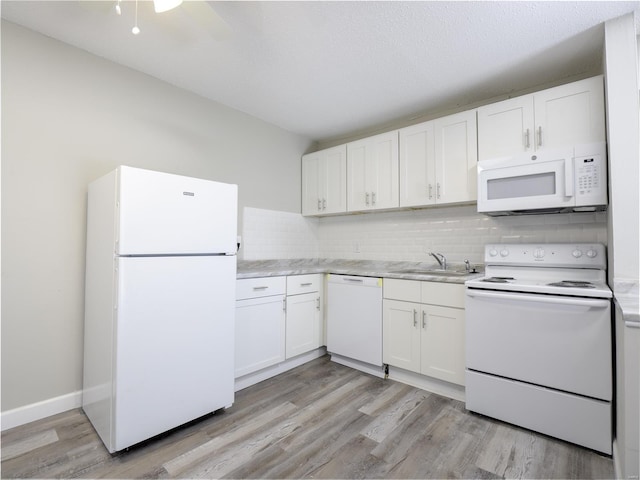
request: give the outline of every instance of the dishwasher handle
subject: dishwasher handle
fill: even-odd
[[[336,274],[330,274],[328,278],[328,283],[333,284],[346,285],[354,287],[371,287],[382,288],[382,279],[374,277],[352,275]]]

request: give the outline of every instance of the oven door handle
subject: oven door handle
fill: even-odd
[[[502,293],[477,290],[467,289],[466,294],[470,297],[501,299],[515,301],[523,301],[550,304],[559,304],[575,306],[580,306],[605,308],[611,304],[609,300],[589,298],[563,297],[555,297],[544,295],[540,295],[534,294],[530,295],[513,293]]]

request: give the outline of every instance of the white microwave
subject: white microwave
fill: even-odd
[[[478,212],[493,215],[539,214],[543,213],[599,211],[607,208],[607,175],[606,146],[603,142],[597,144],[581,145],[571,148],[485,160],[478,162]]]

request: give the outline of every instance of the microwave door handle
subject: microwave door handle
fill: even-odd
[[[574,159],[575,158],[571,157],[565,160],[565,196],[570,197],[574,197]]]

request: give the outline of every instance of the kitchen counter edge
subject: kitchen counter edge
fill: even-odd
[[[298,260],[269,260],[265,261],[238,261],[237,279],[243,279],[276,276],[285,276],[321,273],[375,277],[463,284],[467,280],[484,276],[483,269],[477,265],[478,272],[462,276],[432,275],[419,273],[407,273],[398,271],[413,269],[433,269],[437,266],[413,262],[370,262],[366,261],[336,260],[327,261],[319,260],[302,261]],[[463,265],[453,265],[451,269],[457,270],[465,267]]]

